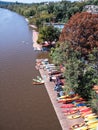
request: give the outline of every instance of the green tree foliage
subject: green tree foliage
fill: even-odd
[[[88,105],[94,109],[92,110],[98,114],[98,93],[96,93],[96,92],[92,90],[91,94],[92,96],[92,98],[88,101]]]
[[[50,14],[54,12],[54,5],[55,4],[51,3],[47,5],[48,13]]]
[[[73,6],[75,7],[71,7],[68,11],[67,16],[69,18],[76,13],[79,12],[79,8],[77,6]]]
[[[55,28],[52,26],[45,26],[41,28],[40,28],[39,32],[38,43],[41,43],[47,41],[53,42],[51,41],[57,41],[59,38],[60,33],[59,29]]]
[[[98,5],[98,0],[94,0],[93,4]]]
[[[58,42],[56,45],[56,48],[51,48],[51,52],[50,55],[52,59],[52,62],[59,66],[60,64],[64,64],[65,59],[64,56],[62,49],[60,48],[60,44]]]
[[[98,0],[88,0],[87,3],[89,5],[93,5],[91,4],[95,5],[98,5]]]
[[[78,81],[77,83],[78,79],[78,72],[79,74],[78,70],[77,72],[78,66],[79,61],[75,55],[76,55],[78,54],[74,52],[73,48],[70,48],[69,44],[71,43],[67,42],[66,41],[66,45],[65,43],[60,43],[60,45],[58,47],[57,46],[55,50],[51,51],[51,55],[53,59],[54,63],[56,63],[58,65],[63,64],[61,65],[65,66],[65,70],[64,75],[66,79],[67,86],[71,89],[68,90],[73,89],[75,89],[73,88],[78,87]]]
[[[96,112],[98,115],[98,93],[97,96],[91,100],[90,101],[90,105],[93,109],[95,113]],[[95,93],[95,95],[96,95],[96,94]]]
[[[31,8],[25,11],[24,12],[24,16],[28,17],[33,16],[34,16],[36,12],[34,12],[36,11]]]
[[[0,7],[7,8],[20,14],[26,16],[24,17],[28,17],[30,21],[30,23],[38,25],[38,27],[42,26],[43,24],[43,22],[67,22],[70,17],[77,12],[81,12],[83,9],[84,5],[86,5],[86,2],[72,2],[68,1],[64,0],[66,1],[52,2],[46,3],[42,2],[44,3],[38,3],[28,4],[16,3],[18,2],[11,4],[3,4],[5,5],[0,4]],[[40,25],[37,24],[39,23]],[[34,17],[31,17],[32,16]],[[34,19],[36,20],[33,20]],[[40,21],[42,22],[39,22]]]
[[[98,83],[98,70],[95,66],[95,62],[96,64],[98,61],[97,56],[98,52],[97,50],[92,53],[93,54],[88,55],[88,60],[85,60],[85,59],[82,54],[82,53],[78,51],[71,47],[71,44],[68,42],[62,42],[64,43],[60,43],[60,45],[55,49],[51,51],[51,55],[53,59],[54,62],[59,65],[62,64],[66,67],[65,68],[64,76],[66,79],[67,86],[69,87],[69,90],[72,89],[77,93],[87,100],[91,100],[92,98],[92,87],[96,84]]]

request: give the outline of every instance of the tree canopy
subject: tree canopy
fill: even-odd
[[[60,33],[60,30],[56,28],[55,29],[52,25],[50,26],[45,26],[41,28],[40,27],[38,39],[38,43],[42,43],[46,41],[53,42],[54,41],[58,41]]]
[[[65,91],[68,90],[74,90],[75,93],[77,93],[87,100],[90,106],[98,113],[98,109],[97,105],[98,101],[98,97],[96,97],[96,95],[95,90],[94,92],[92,88],[96,83],[98,86],[98,14],[93,14],[85,12],[81,12],[83,13],[78,13],[72,16],[69,21],[65,25],[60,36],[59,41],[59,42],[54,50],[54,47],[51,51],[51,55],[54,63],[60,65],[60,64],[64,66],[65,67],[65,71],[63,73],[64,76],[66,81],[65,87]]]
[[[73,48],[74,46],[75,48],[75,49],[84,52],[82,53],[87,53],[91,51],[93,48],[98,47],[98,14],[94,14],[86,12],[81,12],[83,13],[78,13],[72,16],[70,20],[69,20],[67,24],[65,24],[65,25],[60,36],[60,41],[70,41]]]
[[[83,9],[83,8],[86,4],[86,2],[72,2],[64,0],[65,1],[61,0],[63,1],[53,2],[47,2],[49,3],[44,2],[40,3],[26,4],[18,3],[16,2],[12,4],[8,3],[4,4],[3,5],[1,1],[0,3],[0,7],[9,9],[18,13],[25,16],[25,17],[29,18],[30,22],[30,24],[34,24],[38,26],[39,27],[43,25],[43,23],[48,22],[59,22],[63,23],[67,22],[70,17],[77,12],[81,12]]]

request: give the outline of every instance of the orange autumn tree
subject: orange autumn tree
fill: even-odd
[[[77,13],[71,17],[71,18],[68,22],[64,27],[60,36],[60,42],[69,41],[71,42],[71,46],[75,49],[82,52],[83,53],[87,54],[87,53],[92,51],[92,49],[98,47],[98,14],[94,14],[86,12],[81,12],[83,13]]]

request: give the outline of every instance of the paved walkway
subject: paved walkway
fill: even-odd
[[[56,99],[57,97],[57,95],[55,91],[54,90],[54,86],[55,84],[54,83],[49,81],[49,77],[47,73],[47,72],[42,69],[39,69],[39,71],[41,75],[45,82],[45,87],[47,91],[53,106],[57,116],[62,128],[62,130],[69,130],[71,126],[77,123],[83,122],[83,119],[81,118],[79,118],[71,120],[67,118],[68,117],[63,114],[65,113],[62,113],[62,108],[59,107],[63,104],[62,103],[58,103]]]

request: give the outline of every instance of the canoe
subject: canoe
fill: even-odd
[[[87,130],[88,129],[87,126],[84,125],[84,126],[79,127],[75,128],[70,128],[73,130]]]
[[[97,115],[90,115],[92,116],[85,117],[84,121],[85,120],[86,121],[87,120],[88,121],[90,119],[97,118]]]
[[[83,130],[87,130],[87,125],[86,127],[85,123],[79,123],[81,124],[76,124],[71,126],[71,129],[74,130],[81,130],[79,129]]]
[[[35,82],[42,83],[44,83],[44,80],[39,76],[38,75],[36,79],[33,78],[32,80]]]
[[[97,120],[98,122],[97,116],[92,116],[91,118],[87,118],[87,122],[93,121]]]
[[[59,102],[67,103],[68,101],[68,103],[74,101],[79,100],[80,101],[84,100],[78,96],[73,96],[75,97],[70,98],[72,97],[68,97],[59,99],[58,103]]]
[[[86,99],[80,98],[75,100],[77,103],[82,101],[86,101],[84,100]]]
[[[75,96],[71,99],[74,100],[80,100],[83,99],[78,96]]]
[[[88,112],[92,112],[92,110],[88,110],[88,111],[79,112],[83,115],[91,114]]]
[[[92,108],[87,108],[80,110],[81,113],[85,113],[86,112],[92,110]]]
[[[39,76],[37,76],[37,79],[40,81],[44,80]]]
[[[81,114],[82,117],[86,117],[85,116],[92,113],[92,110],[82,113]]]
[[[43,82],[37,82],[33,81],[32,84],[35,85],[41,85],[45,83]]]
[[[98,120],[96,119],[92,119],[87,122],[85,123],[88,125],[95,124],[93,123],[98,123]]]
[[[92,114],[89,114],[83,117],[86,118],[90,116],[95,116],[97,114],[94,113],[90,113]]]
[[[81,106],[76,108],[79,110],[80,111],[87,108],[87,106]]]
[[[95,130],[98,125],[98,121],[97,123],[92,123],[94,124],[88,125],[89,130],[90,129],[95,128]]]
[[[86,106],[86,104],[82,102],[78,103],[75,105],[78,107],[82,106]]]
[[[60,71],[56,70],[51,72],[47,73],[52,75],[62,73]]]
[[[72,116],[67,116],[68,119],[73,119],[80,118],[82,116],[80,115],[70,115]]]
[[[63,112],[65,116],[67,115],[71,115],[77,113],[79,111],[74,110],[72,111],[67,111],[69,112],[63,111]]]
[[[70,100],[67,100],[61,103],[65,104],[72,103],[72,100],[68,99]]]
[[[80,115],[73,115],[72,119],[73,117],[73,119],[80,118],[82,116]]]
[[[60,107],[62,108],[70,108],[75,107],[74,104],[65,104]]]
[[[42,81],[44,80],[40,81],[36,79],[33,79],[34,82],[40,83],[44,83],[44,81]]]
[[[69,95],[65,95],[58,98],[63,99],[70,98],[70,96]]]
[[[66,99],[62,99],[58,100],[58,103],[62,103],[61,102],[65,104],[66,103],[71,103],[72,101],[72,99],[70,98]]]

